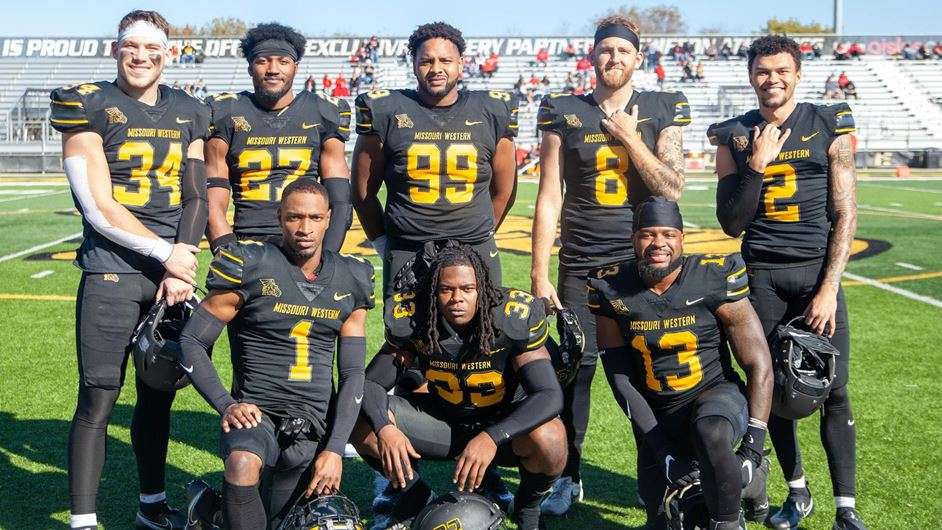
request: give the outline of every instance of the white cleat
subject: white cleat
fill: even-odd
[[[567,513],[574,503],[582,502],[584,497],[584,493],[581,483],[573,482],[571,477],[561,477],[555,481],[551,493],[541,502],[541,514],[548,515],[561,516]]]

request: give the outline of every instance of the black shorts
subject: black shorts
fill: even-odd
[[[423,250],[423,244],[408,241],[390,237],[387,241],[387,254],[383,260],[383,300],[393,295],[393,280],[397,274],[407,262]],[[478,252],[488,269],[492,284],[498,287],[502,286],[501,268],[498,249],[495,241],[492,237],[482,242],[471,245],[474,250]]]
[[[776,327],[802,315],[811,301],[819,286],[824,273],[824,261],[817,261],[789,267],[767,268],[747,266],[748,270],[750,293],[749,298],[757,313],[767,338],[771,338]],[[840,353],[836,360],[837,367],[834,388],[840,388],[848,382],[850,345],[847,306],[842,286],[838,291],[837,298],[836,327],[834,335],[830,340]]]
[[[493,420],[473,423],[449,421],[446,414],[437,404],[432,394],[422,393],[413,393],[405,396],[389,395],[389,409],[393,414],[397,428],[406,436],[423,459],[434,460],[453,460],[463,451],[468,442],[484,429],[493,424]],[[516,466],[518,461],[512,450],[510,442],[498,446],[495,462],[503,466]]]
[[[79,285],[76,306],[76,341],[80,381],[84,386],[106,389],[119,389],[123,385],[128,357],[131,350],[130,339],[140,320],[152,307],[159,283],[163,276],[163,271],[145,273],[106,274],[83,272]]]
[[[598,353],[596,331],[596,316],[589,309],[587,305],[587,281],[588,269],[569,269],[560,265],[558,272],[558,295],[563,305],[572,310],[576,314],[585,337],[585,343],[583,357],[580,364],[583,366],[596,364],[598,359]]]
[[[221,431],[219,444],[220,454],[224,462],[233,451],[247,451],[259,457],[266,468],[278,470],[295,468],[301,465],[307,466],[316,456],[318,448],[318,440],[312,434],[291,438],[278,432],[277,425],[282,419],[263,413],[261,421],[257,427],[238,429],[232,427],[228,433]]]

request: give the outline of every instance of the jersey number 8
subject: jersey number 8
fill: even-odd
[[[605,206],[623,206],[628,198],[627,172],[629,168],[629,158],[626,148],[622,146],[614,146],[602,145],[596,152],[596,167],[597,175],[595,181],[595,193],[598,204]]]

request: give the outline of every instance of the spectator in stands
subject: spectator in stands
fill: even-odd
[[[577,54],[577,50],[571,41],[567,41],[567,43],[561,53],[561,57],[565,60],[570,60],[575,58]]]
[[[666,73],[663,66],[660,61],[657,61],[654,71],[657,79],[658,89],[663,91],[664,87],[664,82],[666,77]]]
[[[495,52],[491,52],[491,54],[485,59],[483,63],[480,67],[481,76],[487,78],[492,78],[497,71],[499,66],[499,55]]]
[[[180,89],[180,85],[178,80],[174,80],[171,86],[171,88],[176,89]]]
[[[475,57],[471,55],[467,55],[463,57],[463,78],[471,78],[478,74],[478,67],[476,63]]]
[[[193,96],[199,99],[203,99],[208,95],[208,91],[204,81],[201,77],[200,79],[198,79],[193,88]]]
[[[834,58],[838,60],[846,60],[850,58],[850,46],[845,42],[839,42],[841,41],[835,43],[834,48]]]
[[[930,51],[927,47],[925,42],[918,47],[916,54],[918,59],[923,60],[930,59],[932,56]]]
[[[707,48],[705,53],[708,60],[716,60],[718,53],[716,45],[712,41]]]
[[[315,76],[311,73],[307,78],[305,82],[305,91],[311,92],[315,92],[317,83]]]
[[[323,77],[321,82],[323,94],[326,96],[331,94],[333,81],[326,72]]]
[[[704,66],[702,61],[698,61],[694,70],[694,77],[695,81],[699,82],[704,80],[705,78]]]
[[[564,92],[571,93],[575,90],[576,83],[572,73],[570,71],[566,76],[564,83]]]
[[[746,59],[748,54],[748,48],[744,41],[742,42],[738,48],[736,56],[742,59]]]
[[[725,60],[729,60],[733,53],[731,45],[728,41],[724,42],[720,50],[720,56]]]
[[[521,74],[518,78],[513,87],[514,87],[514,91],[520,94],[521,95],[523,95],[523,93],[525,82],[523,75]]]
[[[547,66],[549,59],[549,54],[547,48],[540,48],[537,53],[535,57],[535,61],[531,64],[534,66],[541,66],[545,68]]]
[[[848,77],[845,72],[841,72],[837,80],[837,84],[845,100],[851,97],[857,100],[857,95],[856,88],[854,84]]]
[[[535,72],[531,72],[531,75],[528,81],[528,85],[531,87],[535,87],[540,84],[540,79],[536,74]]]
[[[904,45],[902,49],[902,58],[905,60],[912,60],[916,58],[915,49],[911,45],[911,44],[907,42]]]
[[[842,90],[843,90],[847,83],[851,82],[850,81],[845,71],[842,71],[839,75],[837,81],[838,87]]]
[[[345,78],[342,73],[336,78],[331,94],[334,97],[350,97],[350,91]]]
[[[596,87],[597,83],[597,79],[595,75],[593,74],[589,76],[588,81],[588,87],[589,89],[594,91]]]
[[[174,44],[170,49],[171,59],[171,63],[178,63],[180,58],[180,49],[178,45]]]
[[[185,41],[183,47],[181,51],[180,62],[181,65],[192,64],[195,62],[196,55],[196,51],[189,41]]]
[[[694,81],[694,73],[693,66],[690,61],[680,61],[679,65],[682,71],[682,75],[679,82]]]
[[[584,76],[586,72],[592,69],[592,65],[591,61],[588,56],[584,56],[576,63],[576,70],[580,77]]]
[[[367,52],[370,62],[374,63],[378,62],[378,47],[379,45],[377,36],[370,36],[370,39],[366,47]]]
[[[812,44],[808,41],[803,41],[799,46],[799,52],[800,50],[802,60],[810,60],[814,58],[814,52]]]
[[[543,78],[541,79],[540,83],[542,86],[544,91],[548,91],[550,86],[552,83],[548,75],[544,74]]]
[[[819,59],[822,55],[823,51],[821,43],[817,42],[816,42],[812,45],[812,49],[814,56],[815,59]]]
[[[827,101],[843,98],[843,94],[833,73],[831,73],[827,78],[824,85],[824,99]]]
[[[662,56],[662,53],[658,46],[655,42],[650,42],[647,46],[646,60],[648,64],[646,70],[654,69],[656,65],[660,60]]]
[[[671,55],[674,60],[678,62],[684,59],[685,54],[683,46],[679,43],[675,42],[671,50]]]
[[[866,51],[865,46],[860,42],[856,42],[850,45],[849,52],[850,57],[860,60],[863,55],[865,55]]]
[[[934,58],[938,59],[942,59],[942,42],[934,43],[932,47],[932,54]]]

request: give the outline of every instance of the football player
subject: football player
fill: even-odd
[[[183,363],[196,388],[222,417],[220,451],[225,463],[223,495],[225,516],[230,529],[257,529],[277,527],[297,489],[305,489],[299,480],[313,459],[313,470],[305,494],[335,494],[340,487],[343,450],[359,413],[364,377],[366,311],[373,307],[373,268],[367,261],[331,252],[322,246],[332,213],[325,188],[312,179],[303,178],[286,185],[278,212],[282,235],[280,242],[238,241],[220,248],[210,268],[207,284],[210,292],[193,314],[181,336]],[[226,325],[234,326],[234,392],[224,389],[207,353]],[[333,360],[336,347],[339,384],[335,405],[331,407]],[[263,504],[260,481],[269,489]]]
[[[856,435],[847,386],[850,353],[847,309],[840,281],[849,257],[856,226],[854,146],[851,134],[855,129],[852,111],[845,102],[827,106],[798,102],[794,92],[801,78],[801,54],[795,41],[781,36],[767,36],[754,41],[748,51],[749,80],[757,96],[760,108],[708,128],[709,141],[717,146],[717,216],[725,232],[734,238],[745,232],[742,253],[749,270],[750,296],[768,338],[777,326],[801,315],[809,329],[827,336],[840,352],[836,379],[822,410],[820,438],[827,454],[836,508],[835,529],[865,528],[855,507],[856,483]],[[790,490],[787,498],[770,522],[777,528],[792,528],[813,511],[813,502],[802,467],[794,421],[773,415],[769,425],[770,437]]]
[[[585,283],[589,269],[631,258],[632,208],[650,196],[662,196],[678,201],[685,180],[681,128],[690,122],[689,106],[683,94],[634,91],[632,74],[641,63],[638,26],[622,15],[613,15],[598,22],[592,58],[599,84],[593,93],[584,95],[550,94],[543,99],[538,114],[538,127],[543,133],[541,145],[541,175],[533,228],[531,281],[534,294],[576,311],[587,338],[581,369],[572,385],[565,389],[563,418],[568,430],[569,454],[566,470],[543,505],[544,512],[560,516],[567,512],[572,502],[582,499],[583,490],[579,471],[582,447],[589,421],[590,391],[598,355],[595,339],[595,317],[585,305]],[[559,293],[549,277],[550,256],[560,216],[562,220],[558,276]]]
[[[771,404],[772,384],[771,360],[760,322],[747,297],[749,290],[745,267],[739,255],[683,255],[683,223],[677,203],[656,196],[641,204],[633,219],[633,245],[636,259],[594,270],[588,281],[588,305],[597,316],[597,338],[606,375],[618,401],[627,413],[634,388],[638,388],[652,410],[665,443],[641,443],[642,463],[638,479],[650,527],[663,527],[665,521],[657,516],[666,481],[675,481],[674,454],[699,461],[701,483],[711,519],[710,529],[743,529],[740,513],[742,468],[752,471],[761,465],[767,420]],[[733,355],[746,374],[745,390],[732,365],[727,340],[731,343]],[[741,438],[741,444],[735,453],[733,444]]]
[[[427,280],[415,291],[398,291],[386,304],[387,342],[370,364],[364,391],[363,412],[351,440],[366,462],[403,490],[390,516],[377,518],[374,528],[394,527],[415,516],[431,495],[430,487],[421,479],[412,459],[457,460],[452,480],[461,492],[479,489],[490,464],[518,465],[521,479],[510,513],[520,529],[533,530],[540,525],[540,501],[561,471],[566,459],[565,428],[557,416],[562,405],[562,393],[545,345],[549,332],[543,301],[523,291],[495,287],[486,262],[470,245],[446,246],[434,259]],[[403,372],[412,365],[419,368],[428,382],[429,392],[387,396]],[[518,386],[525,390],[525,398],[513,400]]]
[[[106,453],[107,424],[123,383],[132,332],[157,299],[166,298],[170,305],[191,298],[195,281],[197,245],[206,226],[206,183],[203,144],[208,131],[209,113],[205,106],[183,92],[158,83],[164,68],[170,61],[167,21],[156,11],[132,11],[121,20],[111,54],[117,61],[117,79],[59,88],[52,92],[50,125],[63,134],[63,164],[77,208],[82,215],[84,239],[77,253],[76,265],[82,270],[76,305],[76,338],[79,374],[78,400],[69,435],[69,471],[71,528],[97,528],[96,497]],[[169,416],[174,394],[152,389],[139,380],[130,436],[137,460],[141,502],[134,525],[145,528],[183,528],[182,514],[168,506],[165,491],[165,460],[169,435]]]
[[[459,91],[465,45],[461,32],[448,24],[437,22],[419,26],[408,39],[418,88],[411,90],[376,90],[362,94],[356,99],[358,136],[353,160],[354,206],[365,231],[384,262],[383,287],[384,298],[393,295],[392,278],[426,241],[450,239],[470,244],[486,259],[495,284],[500,285],[500,267],[494,232],[512,205],[516,182],[516,170],[513,141],[517,131],[517,107],[511,93],[499,91]],[[387,188],[385,208],[380,204],[377,193],[384,182]]]
[[[330,194],[331,222],[324,240],[324,248],[334,251],[340,250],[352,216],[349,175],[344,146],[349,136],[351,113],[348,102],[305,91],[295,94],[292,88],[307,40],[294,29],[275,23],[259,25],[248,31],[239,45],[247,63],[255,90],[221,94],[209,99],[212,115],[213,133],[206,143],[210,212],[208,234],[213,250],[235,239],[277,237],[281,234],[276,213],[280,197],[287,185],[299,178],[318,178]],[[229,226],[226,216],[231,194],[235,207],[234,226]]]

